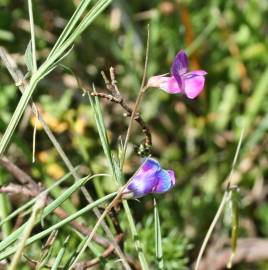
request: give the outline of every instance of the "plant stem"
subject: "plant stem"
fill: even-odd
[[[39,81],[38,76],[41,72],[37,72],[41,69],[39,69],[32,77],[29,84],[25,90],[25,91],[20,100],[14,112],[7,128],[1,140],[0,145],[0,155],[1,157],[4,153],[8,145],[20,119],[36,87],[38,82]]]
[[[141,242],[138,237],[138,234],[133,217],[132,216],[131,211],[127,202],[128,201],[123,201],[123,204],[126,215],[127,216],[130,227],[131,232],[134,242],[135,248],[138,254],[138,256],[141,266],[142,269],[145,270],[149,269],[149,267],[144,254],[142,244],[141,246]]]
[[[135,118],[140,105],[144,94],[146,90],[149,87],[145,86],[140,89],[139,93],[134,106],[131,116],[127,132],[123,148],[121,160],[121,169],[123,169],[123,167],[125,159],[127,148],[128,144],[134,121]]]
[[[9,212],[10,206],[9,200],[7,195],[5,194],[0,194],[0,219],[3,220],[7,217]],[[5,224],[4,225],[1,221],[1,225],[3,234],[3,238],[7,237],[9,235],[10,231],[10,224],[9,222]],[[3,176],[4,176],[2,168],[0,168],[0,186],[4,185],[4,180]]]
[[[35,225],[37,216],[40,211],[44,207],[46,199],[46,195],[44,194],[43,196],[39,197],[34,206],[33,209],[32,213],[24,230],[22,234],[22,237],[17,248],[17,250],[12,260],[9,270],[16,270],[16,267],[19,262],[20,259],[27,240],[29,237],[34,226]]]
[[[142,98],[144,94],[148,87],[145,83],[147,72],[148,65],[149,51],[150,33],[149,28],[149,24],[148,26],[147,35],[146,52],[145,56],[144,69],[142,81],[138,95],[138,96],[135,103],[131,116],[127,132],[126,137],[123,148],[123,152],[122,154],[120,167],[123,172],[123,168],[126,154],[128,142],[130,137],[130,135],[135,117],[137,112],[138,112],[139,106],[141,104]]]
[[[32,59],[33,67],[33,71],[31,72],[35,73],[37,70],[36,50],[35,40],[34,23],[33,13],[32,4],[32,0],[28,0],[28,8],[30,23],[31,41]]]
[[[225,192],[220,205],[214,218],[206,234],[205,239],[204,239],[198,255],[195,267],[195,270],[198,270],[201,259],[206,247],[209,240],[216,224],[223,210],[228,197],[228,191],[225,191]]]

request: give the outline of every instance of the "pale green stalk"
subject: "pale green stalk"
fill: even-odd
[[[157,269],[159,270],[163,270],[164,268],[164,263],[163,254],[162,243],[161,230],[159,214],[158,212],[156,199],[154,199],[154,214],[155,232],[155,250],[157,265]]]
[[[136,114],[137,113],[142,100],[142,98],[144,94],[148,87],[145,83],[147,73],[148,65],[149,54],[149,50],[150,34],[149,27],[148,25],[147,39],[146,48],[146,52],[145,59],[143,76],[142,81],[138,95],[132,112],[128,128],[125,140],[123,147],[122,155],[121,160],[121,170],[123,170],[124,163],[127,149],[128,144],[130,136],[130,135]]]
[[[2,220],[6,219],[10,211],[10,204],[9,199],[7,194],[4,194],[0,193],[0,220]],[[11,225],[10,222],[9,222],[5,224],[1,222],[0,224],[2,231],[2,236],[3,238],[7,237],[10,233],[11,229]],[[5,184],[4,177],[5,173],[4,175],[2,168],[0,168],[0,186],[4,185]]]
[[[91,0],[86,0],[84,1],[82,0],[79,4],[74,13],[68,22],[66,26],[60,36],[57,40],[51,51],[48,56],[49,59],[50,57],[58,47],[62,45],[62,44],[70,34],[72,30],[78,22],[80,17],[84,14],[83,13],[89,4],[90,4]]]
[[[224,195],[221,202],[216,214],[214,217],[212,222],[210,226],[202,243],[202,245],[199,252],[195,266],[195,270],[198,270],[202,257],[208,242],[211,236],[215,226],[217,223],[223,211],[223,210],[228,198],[228,191],[225,191]]]
[[[36,50],[35,39],[34,22],[33,13],[32,4],[32,0],[28,0],[28,8],[30,24],[31,40],[32,59],[33,67],[32,73],[35,73],[37,70]]]
[[[45,199],[46,201],[45,194],[42,195],[44,196],[39,197],[34,206],[33,209],[32,213],[26,225],[25,224],[25,229],[23,230],[22,237],[19,242],[19,244],[16,250],[16,252],[13,258],[10,267],[7,269],[12,270],[16,270],[18,264],[22,255],[26,242],[29,237],[34,226],[35,225],[38,213],[42,210],[45,204]]]
[[[63,246],[58,253],[58,254],[51,268],[51,270],[56,270],[58,269],[61,262],[66,249],[67,243],[69,239],[69,235],[64,242],[63,245]]]
[[[126,215],[128,219],[128,224],[129,222],[131,234],[133,239],[136,251],[138,253],[138,257],[141,265],[141,268],[144,270],[149,270],[149,267],[147,261],[145,257],[144,250],[141,242],[139,239],[138,234],[133,217],[127,201],[123,201],[123,204]]]

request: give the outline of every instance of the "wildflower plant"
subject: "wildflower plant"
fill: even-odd
[[[163,90],[168,94],[183,94],[180,98],[194,100],[204,91],[207,72],[203,70],[190,70],[188,57],[184,49],[180,49],[173,61],[169,74],[148,77],[149,46],[150,36],[148,30],[148,35],[143,76],[134,106],[125,98],[115,77],[115,69],[111,67],[109,78],[101,71],[105,86],[105,91],[100,91],[94,84],[90,85],[81,78],[78,73],[70,68],[66,68],[76,80],[77,85],[83,92],[82,96],[90,104],[92,111],[91,117],[94,118],[98,136],[109,169],[109,173],[94,173],[94,169],[90,168],[90,175],[83,177],[73,165],[46,122],[36,104],[31,102],[32,115],[35,119],[33,137],[33,163],[35,155],[37,121],[41,124],[69,172],[48,188],[37,184],[33,179],[4,156],[17,126],[25,110],[41,80],[58,67],[60,63],[71,51],[77,38],[112,1],[108,0],[98,0],[87,13],[86,10],[90,4],[91,0],[82,0],[42,64],[37,63],[32,2],[28,0],[31,36],[26,55],[29,79],[15,69],[9,55],[5,50],[1,50],[1,57],[22,93],[16,109],[1,139],[0,146],[1,164],[21,181],[19,187],[10,186],[0,187],[2,192],[7,193],[26,189],[33,198],[13,212],[1,219],[0,225],[11,224],[11,219],[22,213],[30,214],[30,218],[12,231],[7,227],[0,243],[0,261],[10,258],[10,269],[15,270],[23,261],[33,264],[36,269],[47,267],[54,269],[86,269],[94,265],[100,265],[111,257],[117,259],[115,265],[127,269],[165,269],[165,247],[172,249],[168,240],[162,238],[161,217],[158,211],[158,203],[172,195],[173,190],[176,186],[175,168],[170,165],[166,167],[160,164],[161,157],[154,157],[154,142],[150,128],[140,111],[143,99],[149,91]],[[152,218],[148,224],[154,223],[154,244],[155,257],[153,261],[149,261],[140,234],[141,228],[137,226],[130,206],[135,199],[142,206],[144,196],[153,201]],[[115,106],[120,106],[124,113],[124,120],[129,118],[128,127],[116,149],[112,148],[103,113],[106,108],[101,102],[104,98]],[[200,250],[196,265],[197,270],[208,240],[233,189],[230,178],[222,202]],[[116,187],[115,191],[109,194],[102,194],[94,200],[85,185],[92,181],[98,194],[98,185],[105,186],[107,177]],[[138,124],[144,139],[135,153],[128,154],[134,122]],[[232,225],[232,255],[228,264],[232,266],[232,260],[236,250],[237,242],[238,207],[233,204],[235,212]],[[57,254],[51,256],[57,233],[69,224],[73,231],[61,234],[62,244]],[[38,259],[29,257],[28,248],[38,246],[38,242],[46,237],[47,240],[39,255]],[[70,198],[81,189],[87,203],[84,207],[77,208]],[[132,160],[134,154],[140,161],[139,165],[133,161],[131,176],[125,172],[125,163]],[[129,256],[124,247],[125,238],[129,239],[136,252]],[[131,236],[122,229],[118,212],[123,213]],[[184,257],[185,244],[175,250],[182,252],[176,258]],[[64,192],[57,192],[57,187],[66,181]],[[183,268],[188,259],[183,258],[177,265]],[[47,221],[52,215],[56,215],[59,220],[55,223],[53,219]],[[8,197],[2,197],[3,205],[8,203]],[[133,257],[138,259],[139,265],[133,262]],[[94,211],[94,224],[92,215],[87,213]],[[36,225],[39,231],[35,233],[33,229]],[[177,234],[169,232],[170,237]],[[151,237],[152,231],[145,237]],[[75,243],[75,249],[69,242]],[[94,259],[88,259],[93,253]],[[241,135],[238,151],[242,141]],[[72,252],[66,251],[73,248]]]

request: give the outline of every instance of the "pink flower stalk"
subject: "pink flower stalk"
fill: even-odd
[[[192,99],[196,98],[202,91],[204,87],[205,81],[205,76],[207,72],[202,70],[188,71],[188,59],[187,55],[184,50],[180,50],[176,56],[173,62],[171,69],[171,76],[160,75],[151,77],[148,82],[148,86],[153,87],[157,87],[171,94],[184,93],[188,98]]]
[[[166,170],[162,169],[158,161],[157,161],[149,157],[142,165],[133,177],[131,181],[124,192],[124,194],[130,194],[130,198],[139,198],[144,196],[150,193],[163,193],[169,191],[175,184],[175,176],[173,170]]]

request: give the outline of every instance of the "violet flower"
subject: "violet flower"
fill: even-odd
[[[171,94],[184,93],[188,98],[192,99],[196,98],[202,91],[204,87],[205,81],[205,76],[207,72],[202,70],[188,71],[188,59],[187,55],[184,50],[180,50],[176,56],[173,62],[171,69],[171,76],[160,75],[151,77],[148,82],[148,87],[157,87]]]
[[[131,181],[124,192],[125,197],[138,198],[142,197],[150,193],[162,193],[166,192],[172,188],[175,184],[175,176],[173,170],[166,170],[162,169],[158,161],[157,161],[149,157],[142,165],[133,177]]]

